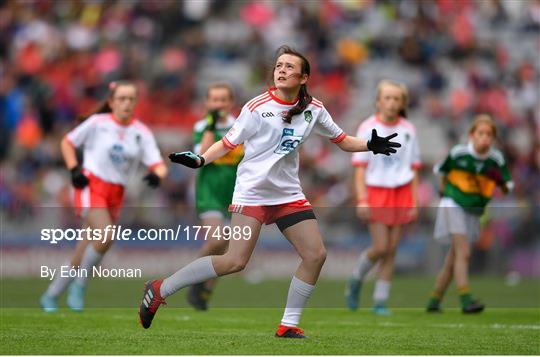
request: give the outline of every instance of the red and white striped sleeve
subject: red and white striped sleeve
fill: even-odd
[[[258,114],[254,111],[250,111],[247,104],[243,108],[239,116],[236,120],[234,124],[228,132],[222,139],[223,144],[228,148],[232,150],[255,134],[258,130],[261,124],[261,119]]]
[[[327,137],[334,143],[338,143],[344,140],[346,136],[345,132],[334,122],[331,116],[325,108],[321,107],[317,120],[314,127],[314,131],[318,134],[322,136]]]

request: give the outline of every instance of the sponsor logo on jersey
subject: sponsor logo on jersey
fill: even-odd
[[[306,122],[310,123],[312,120],[313,119],[311,110],[306,110],[304,113],[304,118]]]
[[[124,165],[129,161],[124,150],[123,146],[119,144],[114,144],[109,150],[109,157],[112,163],[118,167],[122,167]]]
[[[301,142],[302,136],[298,136],[294,135],[294,128],[284,128],[281,139],[279,144],[274,151],[274,153],[284,155],[289,153],[295,150]]]
[[[271,112],[263,112],[262,115],[263,119],[264,118],[274,117],[274,114]]]

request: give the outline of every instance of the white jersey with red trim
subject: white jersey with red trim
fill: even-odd
[[[290,125],[282,120],[282,114],[292,108],[296,103],[285,102],[274,96],[271,89],[245,104],[238,118],[233,126],[222,140],[225,146],[232,149],[240,144],[244,143],[244,157],[238,166],[236,183],[232,203],[238,205],[274,205],[292,202],[305,198],[301,188],[298,175],[299,163],[298,147],[314,132],[328,138],[334,142],[341,142],[346,136],[343,131],[334,121],[321,102],[314,98],[302,113],[294,116]]]
[[[413,169],[421,167],[420,154],[415,128],[413,124],[404,118],[399,118],[395,123],[389,124],[382,121],[378,115],[373,115],[360,124],[357,135],[361,139],[370,140],[372,129],[376,129],[379,136],[387,136],[397,132],[398,136],[391,140],[399,143],[403,146],[397,149],[397,153],[388,156],[381,154],[376,155],[371,152],[357,152],[352,155],[352,162],[353,166],[362,166],[367,167],[365,177],[366,185],[379,187],[394,188],[401,186],[410,182],[414,178],[414,173]]]
[[[103,180],[112,183],[125,185],[129,181],[129,176],[140,162],[150,168],[164,162],[153,135],[146,125],[135,119],[125,124],[116,120],[110,112],[101,114],[94,114],[67,134],[66,138],[75,147],[83,146],[83,168]]]

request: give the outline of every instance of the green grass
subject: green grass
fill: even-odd
[[[272,336],[281,317],[289,281],[268,281],[255,285],[249,284],[239,277],[220,280],[211,311],[201,313],[185,308],[183,292],[171,297],[169,306],[160,309],[152,328],[144,330],[137,324],[137,305],[141,297],[141,280],[96,280],[91,283],[88,293],[88,306],[94,306],[79,314],[62,308],[58,313],[47,314],[38,309],[36,300],[47,284],[41,280],[2,280],[0,322],[1,320],[0,353],[7,354],[297,354],[540,354],[540,329],[539,288],[537,280],[523,281],[517,286],[509,287],[497,278],[473,279],[472,288],[489,306],[483,314],[473,316],[463,315],[457,308],[455,292],[449,295],[444,314],[428,315],[421,308],[424,304],[432,282],[431,278],[410,278],[396,279],[392,293],[393,315],[388,317],[375,316],[366,308],[353,313],[342,308],[343,281],[321,281],[300,323],[310,338],[302,341],[277,339]],[[363,306],[370,306],[372,283],[363,290]]]

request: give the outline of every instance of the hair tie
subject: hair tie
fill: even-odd
[[[117,86],[117,82],[113,81],[114,82],[110,82],[108,88],[109,86],[109,90],[114,90]]]

